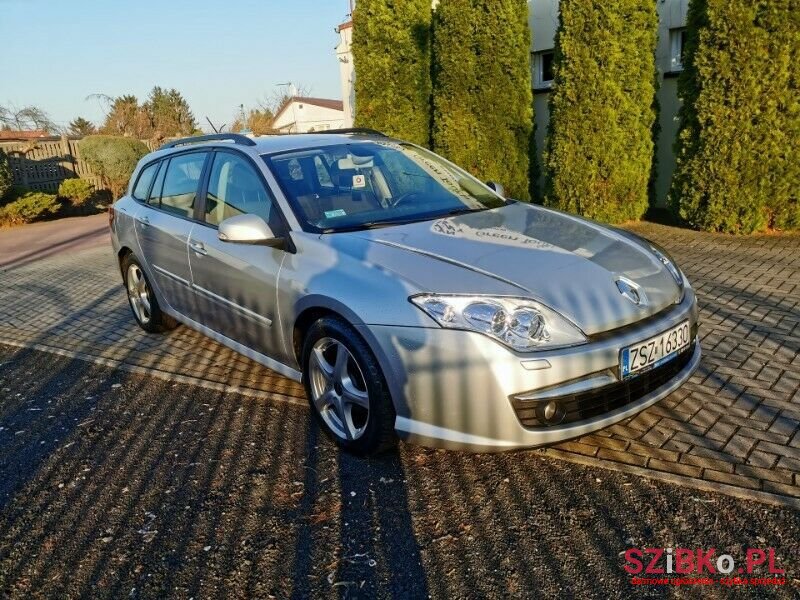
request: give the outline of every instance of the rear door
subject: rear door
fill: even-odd
[[[198,191],[206,160],[210,153],[206,151],[193,151],[187,153],[177,154],[163,160],[150,192],[147,207],[139,211],[136,216],[136,233],[149,271],[162,299],[178,312],[185,315],[190,313],[193,302],[187,244],[194,222],[194,214]]]
[[[192,230],[189,242],[189,257],[194,291],[198,300],[192,318],[215,331],[262,354],[281,360],[284,353],[277,312],[277,278],[285,254],[284,250],[264,246],[224,242],[218,239],[218,225],[225,219],[242,214],[256,214],[264,219],[277,237],[285,236],[287,232],[282,216],[262,176],[248,157],[234,150],[216,150],[209,168],[207,191],[198,224]]]

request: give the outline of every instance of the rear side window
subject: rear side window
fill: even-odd
[[[136,200],[146,201],[150,186],[155,176],[158,165],[158,161],[143,168],[139,175],[138,179],[134,188],[132,195]]]
[[[166,169],[161,196],[161,209],[185,218],[192,218],[199,184],[207,153],[193,153],[176,156],[170,159]]]

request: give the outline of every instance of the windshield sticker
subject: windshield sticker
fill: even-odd
[[[366,187],[366,179],[364,175],[354,175],[352,182],[352,188],[362,188]]]
[[[346,216],[346,214],[345,210],[341,209],[338,209],[330,211],[325,211],[324,214],[326,218],[333,218]]]

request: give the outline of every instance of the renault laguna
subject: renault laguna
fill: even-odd
[[[113,246],[134,318],[147,332],[163,332],[181,323],[294,380],[303,382],[311,408],[323,427],[341,447],[358,454],[372,453],[391,446],[397,438],[433,446],[476,451],[492,451],[541,446],[587,434],[631,417],[675,390],[692,375],[700,359],[696,297],[687,279],[664,249],[630,233],[542,207],[506,199],[499,183],[484,184],[450,162],[421,147],[366,130],[342,130],[323,133],[258,137],[218,134],[177,140],[144,157],[135,168],[127,194],[109,210]]]

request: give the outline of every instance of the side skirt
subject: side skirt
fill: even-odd
[[[302,373],[295,369],[239,343],[175,311],[170,307],[165,309],[162,305],[163,310],[182,323],[210,338],[220,343],[278,373],[288,378],[298,382],[302,381]]]

